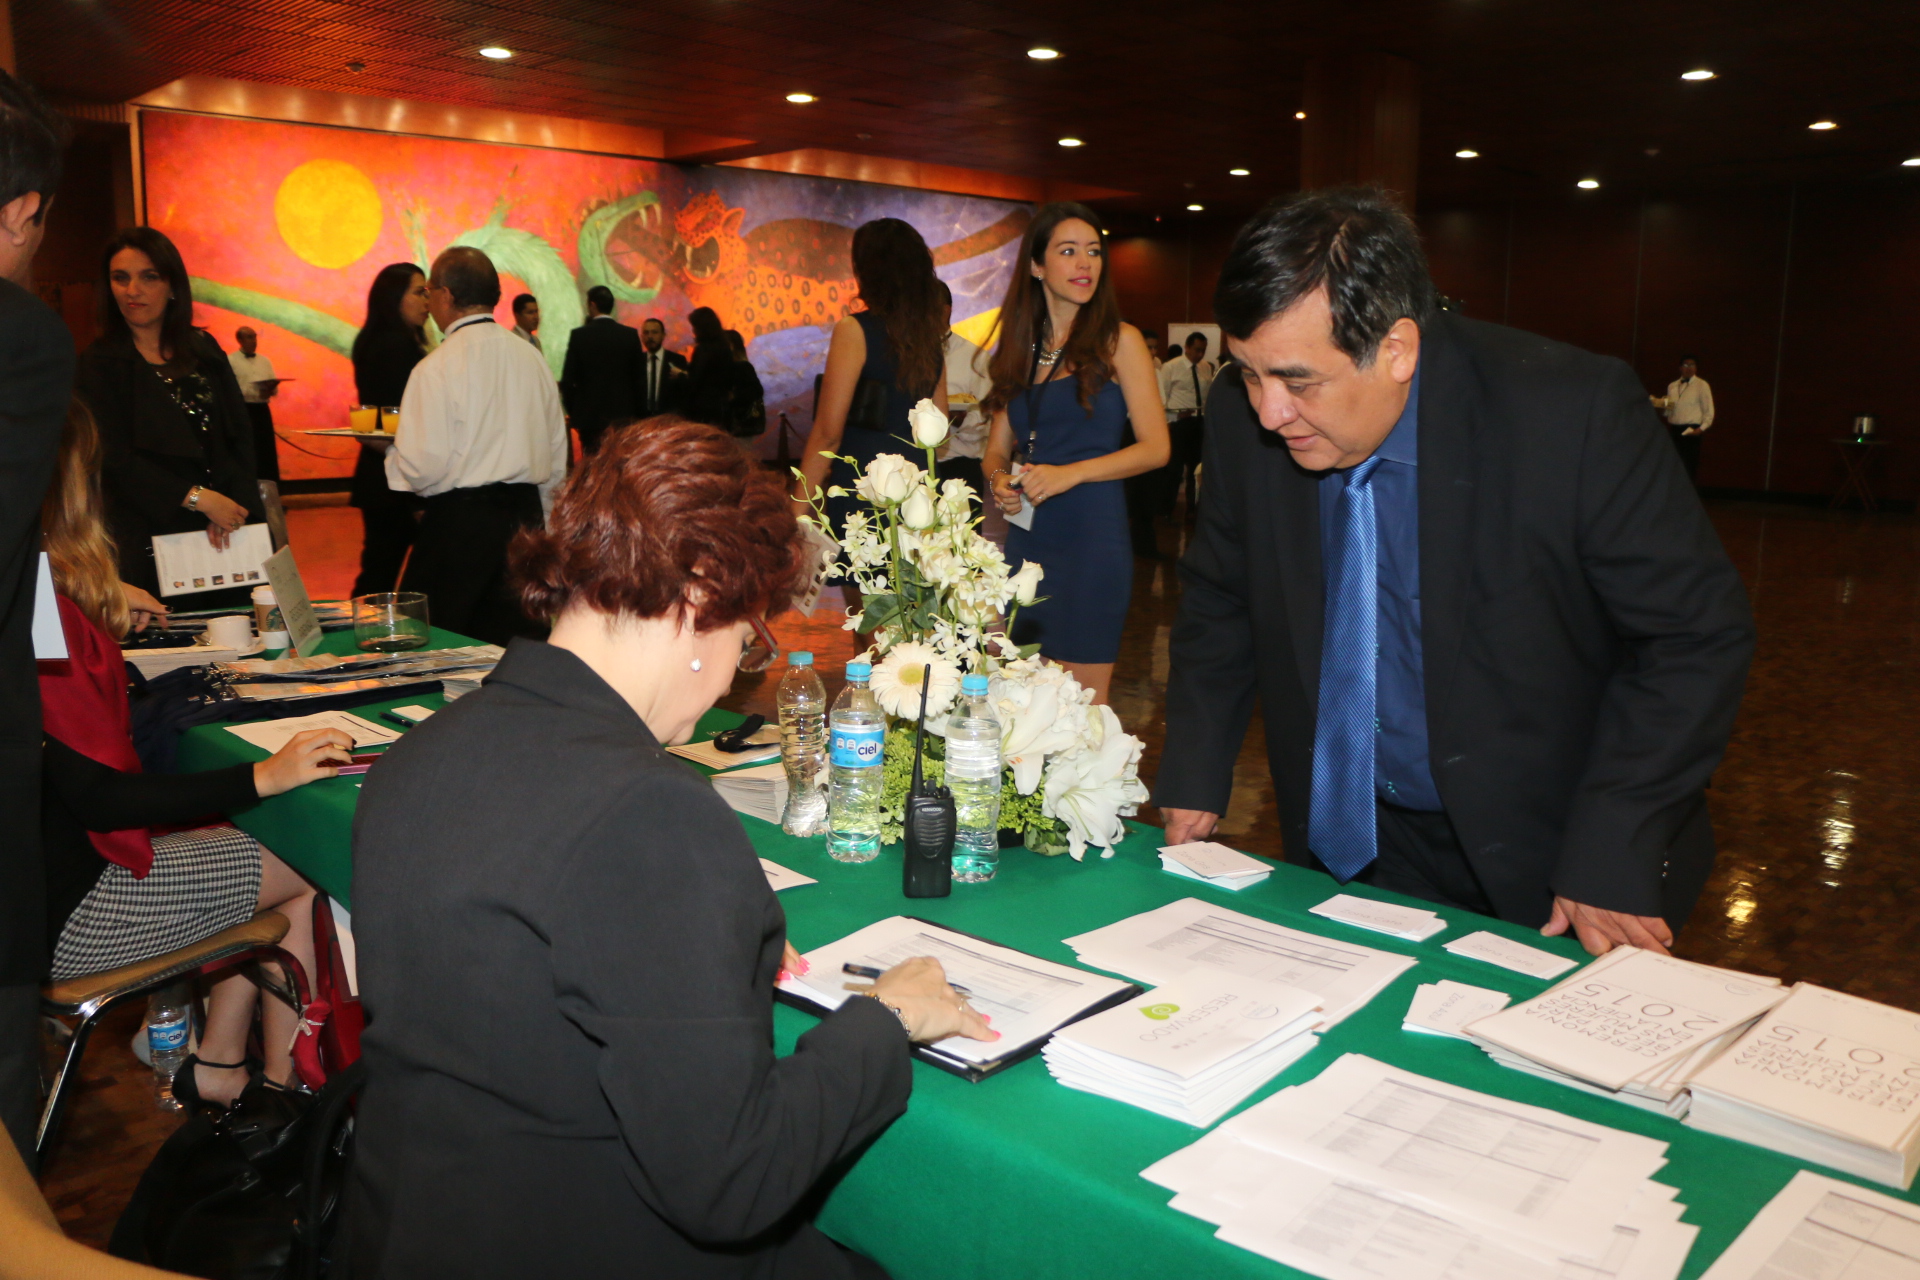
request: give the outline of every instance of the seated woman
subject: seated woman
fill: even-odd
[[[715,428],[663,416],[641,431],[614,432],[560,489],[545,530],[521,533],[513,555],[527,616],[553,619],[548,643],[517,639],[481,690],[449,706],[400,742],[364,787],[355,829],[355,922],[369,1079],[357,1116],[358,1154],[348,1209],[355,1275],[595,1275],[851,1277],[875,1271],[801,1219],[801,1205],[822,1178],[903,1112],[911,1087],[909,1040],[997,1039],[927,957],[904,962],[775,1058],[770,1005],[777,970],[801,964],[784,944],[784,917],[737,817],[700,775],[662,749],[685,740],[737,671],[768,664],[774,645],[763,618],[784,607],[809,573],[781,481]]]
[[[311,886],[243,831],[209,820],[319,778],[332,776],[350,757],[351,741],[335,729],[302,732],[268,761],[188,775],[143,775],[131,738],[126,669],[118,643],[129,628],[129,601],[159,606],[119,581],[114,547],[105,530],[99,494],[102,449],[91,415],[76,402],[64,430],[55,479],[44,502],[41,520],[70,657],[66,663],[41,663],[40,683],[44,729],[42,826],[54,979],[102,971],[184,946],[271,908],[288,916],[292,926],[281,946],[312,972]],[[233,969],[212,984],[198,1052],[176,1076],[175,1094],[183,1103],[229,1104],[253,1076],[244,1051],[259,990],[243,970]],[[278,1087],[292,1081],[291,1046],[299,1016],[279,1000],[268,1000],[264,1012],[265,1079]]]

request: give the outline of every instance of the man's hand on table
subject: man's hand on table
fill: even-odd
[[[351,763],[352,738],[338,729],[315,729],[299,733],[270,758],[253,766],[254,784],[258,795],[263,799],[283,793],[317,780],[337,776],[338,767]]]
[[[1208,838],[1212,835],[1220,819],[1220,815],[1207,811],[1168,808],[1162,807],[1161,812],[1164,823],[1166,844],[1171,846]]]
[[[1589,954],[1601,956],[1616,946],[1629,945],[1666,955],[1673,942],[1672,931],[1664,919],[1657,916],[1639,916],[1593,907],[1556,895],[1550,920],[1540,931],[1545,936],[1561,936],[1571,930]]]

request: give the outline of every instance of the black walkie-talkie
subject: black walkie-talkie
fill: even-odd
[[[913,776],[905,807],[903,891],[907,898],[950,896],[952,879],[952,854],[957,828],[956,807],[949,787],[931,785],[923,781],[923,757],[926,708],[933,673],[929,662],[922,670],[922,699],[916,728]]]

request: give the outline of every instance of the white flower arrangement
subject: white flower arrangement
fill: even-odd
[[[834,572],[861,590],[862,612],[848,617],[844,629],[871,634],[874,695],[889,715],[910,725],[918,715],[922,683],[928,682],[928,731],[940,735],[963,671],[985,673],[1002,732],[1008,786],[1003,798],[1003,823],[1022,826],[1029,845],[1057,853],[1060,838],[1076,860],[1092,845],[1108,857],[1125,833],[1124,819],[1149,797],[1136,772],[1143,744],[1125,732],[1110,708],[1091,705],[1092,696],[1065,669],[1013,644],[1009,636],[1019,608],[1037,602],[1045,570],[1032,560],[1012,575],[1001,549],[979,532],[971,487],[959,479],[935,482],[936,450],[947,438],[947,416],[925,398],[908,415],[915,442],[926,452],[925,469],[902,455],[881,454],[864,468],[851,457],[855,494],[871,508],[848,513],[838,540],[844,557]],[[883,810],[883,837],[897,841],[904,802],[904,771],[891,770]],[[822,497],[847,497],[846,489],[836,486],[813,496],[812,522],[833,537]]]

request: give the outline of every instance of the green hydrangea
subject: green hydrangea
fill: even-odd
[[[906,800],[911,787],[914,744],[912,727],[898,724],[887,732],[884,745],[881,843],[894,845],[902,841]],[[1001,798],[1000,827],[1021,831],[1028,848],[1051,855],[1067,850],[1065,824],[1043,815],[1040,790],[1025,796],[1017,790],[1009,770],[1004,775]],[[944,785],[944,739],[930,734],[926,737],[922,776],[935,785]]]

